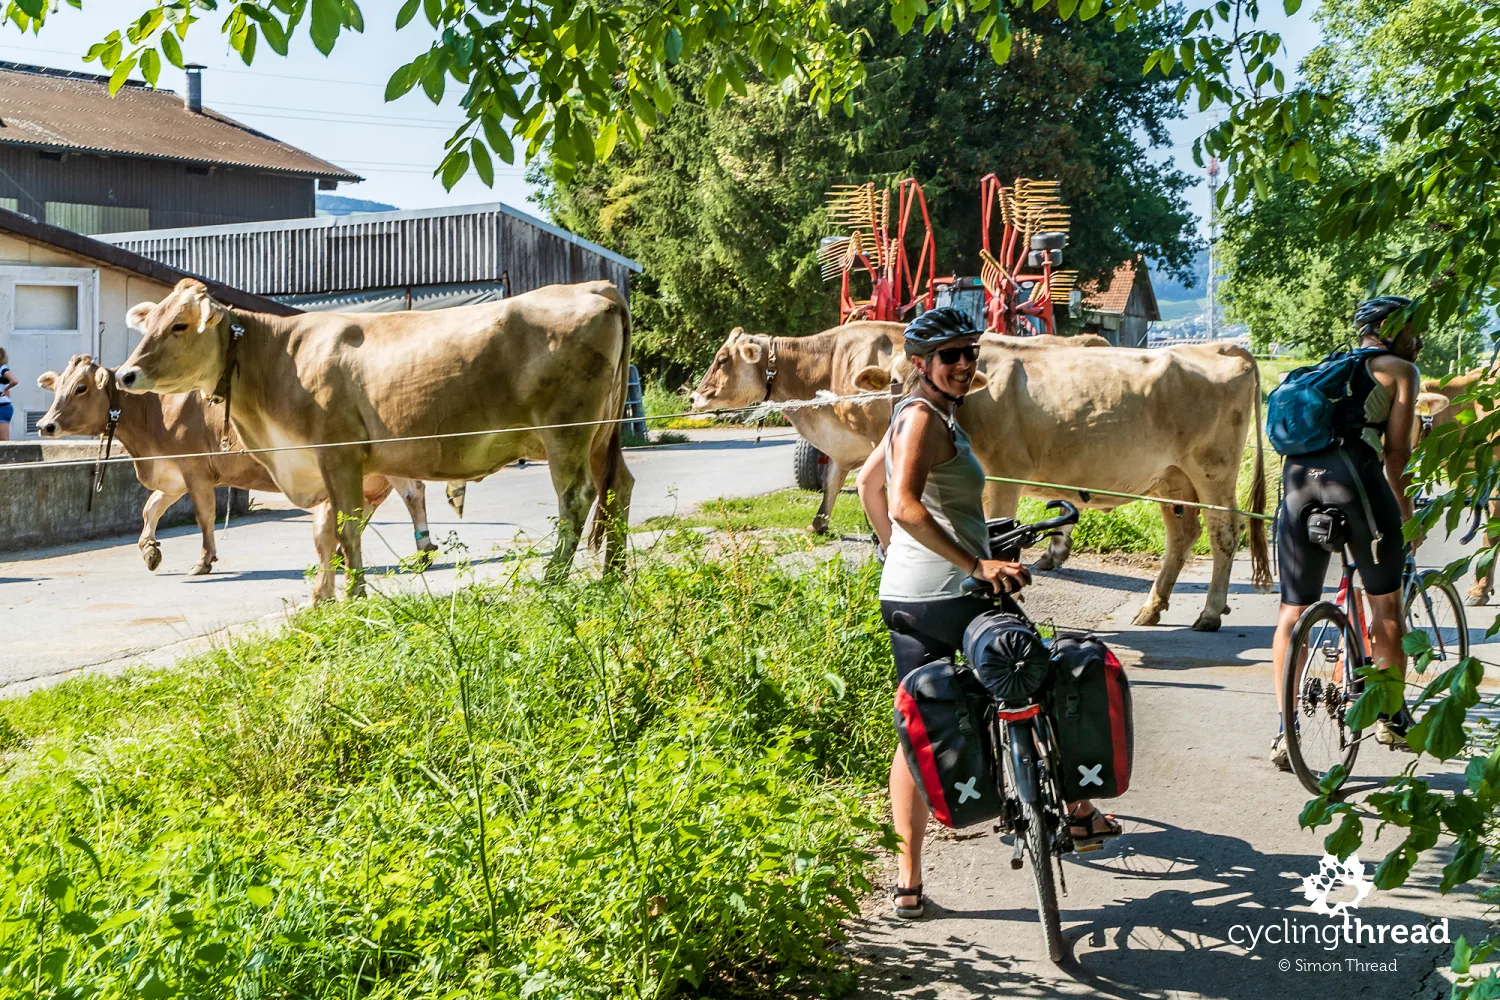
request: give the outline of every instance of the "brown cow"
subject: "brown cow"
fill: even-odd
[[[853,378],[866,367],[887,365],[905,327],[900,323],[860,321],[799,338],[748,334],[740,327],[731,332],[691,398],[695,411],[751,407],[763,402],[813,399],[819,391],[844,396],[859,392]],[[888,399],[865,402],[844,402],[787,411],[787,417],[800,436],[829,458],[823,498],[810,530],[824,533],[849,472],[860,467],[883,436],[890,420],[891,407]],[[1080,346],[1108,346],[1108,341],[1093,335],[1074,337],[1041,336],[1022,338],[987,335],[984,341],[1021,347]]]
[[[1455,422],[1460,414],[1466,412],[1473,413],[1476,418],[1485,416],[1487,412],[1470,400],[1456,405],[1456,400],[1490,372],[1488,368],[1478,368],[1452,378],[1445,383],[1440,379],[1423,379],[1418,401],[1419,411],[1425,411],[1426,419],[1414,422],[1413,432],[1419,441],[1434,429]],[[1484,574],[1476,573],[1474,582],[1466,596],[1466,604],[1477,607],[1487,605],[1494,592],[1495,567],[1493,563]],[[1486,514],[1491,521],[1500,521],[1500,500],[1490,500]]]
[[[223,429],[222,407],[208,407],[198,393],[133,395],[116,392],[119,415],[114,437],[132,458],[138,481],[152,493],[143,510],[143,528],[138,545],[148,569],[156,571],[162,558],[156,534],[159,518],[185,493],[189,495],[203,539],[202,554],[189,575],[208,574],[217,558],[214,530],[216,518],[216,486],[273,492],[277,488],[265,468],[251,456],[230,453],[194,458],[174,457],[220,452]],[[52,404],[37,426],[44,439],[68,435],[96,436],[106,434],[110,406],[109,384],[114,374],[87,355],[75,355],[62,375],[48,371],[37,377],[38,386],[55,392]],[[395,487],[402,495],[413,522],[418,551],[431,553],[438,549],[430,540],[425,503],[425,491],[422,482],[371,476],[364,481],[365,509],[374,510]],[[228,434],[231,450],[242,447],[231,427]]]
[[[606,564],[612,570],[622,567],[633,478],[624,464],[619,423],[627,386],[630,340],[628,307],[622,294],[608,281],[548,286],[503,301],[434,311],[375,314],[310,313],[281,317],[233,310],[211,298],[203,283],[185,278],[164,301],[134,306],[127,320],[143,337],[116,376],[127,392],[210,392],[228,377],[232,425],[249,448],[292,448],[261,454],[280,491],[301,507],[322,504],[314,527],[319,560],[314,599],[333,597],[335,549],[341,550],[351,595],[364,592],[359,520],[362,477],[372,474],[424,480],[468,481],[482,478],[523,457],[546,459],[558,497],[560,527],[548,574],[553,580],[566,574],[597,496],[593,542],[608,536]]]
[[[989,380],[982,390],[972,392],[957,414],[987,475],[1146,495],[1236,508],[1237,484],[1248,433],[1255,432],[1257,458],[1250,511],[1263,514],[1266,502],[1258,369],[1253,357],[1242,348],[1218,343],[1149,350],[1101,348],[1079,351],[1027,351],[986,341],[978,365]],[[1166,549],[1158,576],[1134,622],[1139,625],[1156,625],[1201,528],[1196,508],[1161,504],[1166,527]],[[1210,588],[1194,630],[1216,631],[1227,608],[1228,583],[1242,523],[1239,515],[1205,510],[1214,560]],[[1130,501],[1101,495],[992,482],[986,485],[985,509],[988,516],[1014,516],[1021,495],[1063,499],[1105,511]],[[1259,590],[1270,587],[1269,553],[1264,521],[1256,519],[1249,525],[1253,583]],[[902,354],[887,368],[871,367],[854,379],[862,388],[879,388],[904,379],[910,366]]]

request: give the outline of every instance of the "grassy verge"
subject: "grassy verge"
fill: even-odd
[[[756,548],[706,560],[686,537],[669,560],[642,559],[627,584],[473,586],[444,599],[375,597],[303,613],[282,634],[245,641],[171,669],[75,680],[0,707],[0,994],[69,997],[669,997],[686,991],[782,993],[847,985],[846,964],[828,944],[855,905],[873,845],[890,836],[872,817],[890,751],[888,650],[876,608],[874,568],[850,569],[838,560],[792,577]]]
[[[785,489],[761,496],[712,500],[684,514],[658,516],[645,520],[635,530],[664,530],[705,527],[738,532],[765,529],[807,530],[821,503],[821,495],[798,489]],[[815,539],[825,543],[845,534],[867,535],[871,529],[855,495],[842,495],[836,503],[829,534]]]
[[[649,518],[635,530],[655,530],[704,527],[738,532],[765,529],[807,529],[820,504],[821,495],[797,489],[786,489],[755,497],[713,500],[683,514]],[[1136,501],[1107,512],[1085,509],[1073,534],[1074,551],[1105,553],[1114,552],[1163,554],[1165,547],[1166,530],[1159,506]],[[871,530],[855,495],[846,492],[836,502],[829,535],[812,537],[813,542],[824,543],[848,534],[865,535]],[[1244,457],[1239,484],[1239,508],[1248,511],[1255,457],[1252,449]],[[1266,448],[1267,508],[1274,508],[1281,458]],[[1036,521],[1048,517],[1042,499],[1022,498],[1018,514],[1025,521]],[[1207,554],[1210,550],[1206,529],[1194,545],[1195,554]]]
[[[675,416],[691,411],[691,403],[687,394],[670,391],[659,382],[649,381],[643,384],[642,391],[644,407],[647,417],[667,417],[671,419],[652,419],[648,426],[653,430],[679,430],[709,427],[714,424],[711,418],[701,417]]]

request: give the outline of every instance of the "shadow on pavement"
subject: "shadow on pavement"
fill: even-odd
[[[1340,935],[1329,949],[1329,926],[1343,928],[1339,919],[1310,912],[1301,890],[1301,876],[1318,871],[1318,857],[1303,853],[1262,853],[1243,839],[1122,816],[1130,832],[1109,855],[1092,861],[1070,856],[1063,873],[1080,882],[1088,869],[1106,876],[1119,896],[1101,905],[1082,909],[1061,897],[1064,935],[1073,957],[1064,969],[1041,960],[1042,942],[1036,911],[1030,906],[1030,869],[1014,873],[994,867],[997,876],[1027,880],[1025,888],[1007,887],[1029,905],[966,911],[936,906],[934,915],[907,927],[881,916],[865,918],[856,950],[870,962],[862,971],[860,997],[925,997],[959,1000],[998,997],[1068,997],[1099,995],[1127,1000],[1149,1000],[1383,997],[1447,998],[1450,986],[1436,971],[1451,955],[1451,944],[1346,943]],[[1435,892],[1438,869],[1446,858],[1427,864],[1401,889],[1374,893],[1350,914],[1367,925],[1433,925],[1443,913],[1443,897],[1436,897],[1438,917],[1402,908],[1403,897]],[[1449,917],[1447,939],[1483,937],[1487,923],[1469,916]],[[1305,943],[1269,943],[1261,929],[1251,950],[1252,931],[1274,926],[1277,938],[1285,925],[1307,928]],[[1351,959],[1366,963],[1395,961],[1396,971],[1366,971],[1342,965]],[[1299,970],[1298,963],[1341,963],[1340,970]],[[1330,897],[1334,903],[1353,894],[1341,889]],[[1277,964],[1284,958],[1293,966],[1283,973]],[[897,934],[921,940],[895,941]]]

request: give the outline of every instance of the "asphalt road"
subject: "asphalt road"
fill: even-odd
[[[866,966],[859,997],[964,1000],[984,998],[1105,996],[1131,1000],[1271,1000],[1275,998],[1447,998],[1451,986],[1439,970],[1451,953],[1450,944],[1343,943],[1272,944],[1263,928],[1310,924],[1322,936],[1339,920],[1310,912],[1301,878],[1318,871],[1324,833],[1301,830],[1297,818],[1308,796],[1293,776],[1276,771],[1265,758],[1277,719],[1269,662],[1277,598],[1250,591],[1246,561],[1239,559],[1224,628],[1216,635],[1190,632],[1206,588],[1207,568],[1201,561],[1188,568],[1161,626],[1142,629],[1130,624],[1151,575],[1131,566],[1082,557],[1055,574],[1038,575],[1028,606],[1033,617],[1093,628],[1120,653],[1131,679],[1135,726],[1135,770],[1128,794],[1100,804],[1122,822],[1127,835],[1097,853],[1072,856],[1061,866],[1069,893],[1061,898],[1063,928],[1074,962],[1064,969],[1049,962],[1041,937],[1030,869],[1010,870],[1011,847],[985,826],[954,832],[931,826],[925,884],[931,902],[927,919],[897,922],[884,899],[868,901],[865,918],[854,927],[850,948]],[[1372,891],[1351,914],[1369,925],[1446,924],[1449,940],[1482,938],[1490,923],[1473,892],[1436,893],[1446,848],[1418,865],[1406,887]],[[1354,779],[1367,788],[1400,771],[1413,757],[1371,745],[1357,759]],[[1462,767],[1421,759],[1417,770],[1438,788],[1462,787]],[[1392,829],[1359,853],[1367,876],[1401,836]],[[1434,541],[1423,547],[1420,565],[1441,566],[1458,550],[1455,541]],[[1494,613],[1474,610],[1472,632],[1477,641]],[[1477,654],[1500,663],[1493,645]],[[1341,888],[1331,902],[1353,895]]]
[[[218,535],[219,560],[211,576],[186,577],[200,550],[200,535],[194,526],[162,532],[163,565],[154,575],[146,570],[132,538],[94,540],[66,547],[30,551],[0,562],[0,621],[5,622],[5,640],[0,645],[0,695],[16,693],[86,668],[117,668],[138,662],[168,662],[225,629],[250,622],[270,623],[308,602],[311,587],[304,574],[315,561],[310,514],[273,508],[236,522]],[[626,460],[636,479],[631,521],[672,513],[716,497],[754,495],[792,485],[792,431],[769,430],[757,446],[753,430],[695,431],[696,443],[630,451]],[[465,546],[467,558],[480,578],[514,569],[508,554],[529,543],[547,549],[557,505],[546,465],[534,463],[525,468],[509,468],[469,488],[465,519],[459,520],[445,504],[441,484],[428,486],[432,538],[442,546],[450,534]],[[365,554],[375,586],[409,585],[410,578],[379,579],[414,549],[409,517],[398,497],[391,496],[376,513],[365,536]],[[456,575],[447,559],[425,574],[434,588],[452,587]],[[257,506],[285,507],[284,497],[254,495]]]

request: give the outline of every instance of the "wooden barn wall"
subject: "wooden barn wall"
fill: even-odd
[[[188,173],[187,165],[134,157],[67,154],[60,160],[44,159],[38,151],[0,145],[0,197],[16,197],[19,211],[45,221],[45,202],[67,202],[148,210],[150,228],[173,228],[309,217],[315,214],[315,179],[278,175],[247,169],[213,168],[206,175]]]
[[[628,298],[628,268],[547,231],[508,215],[501,215],[501,266],[508,274],[512,294],[519,294],[550,284],[579,282],[593,280],[612,280]]]

